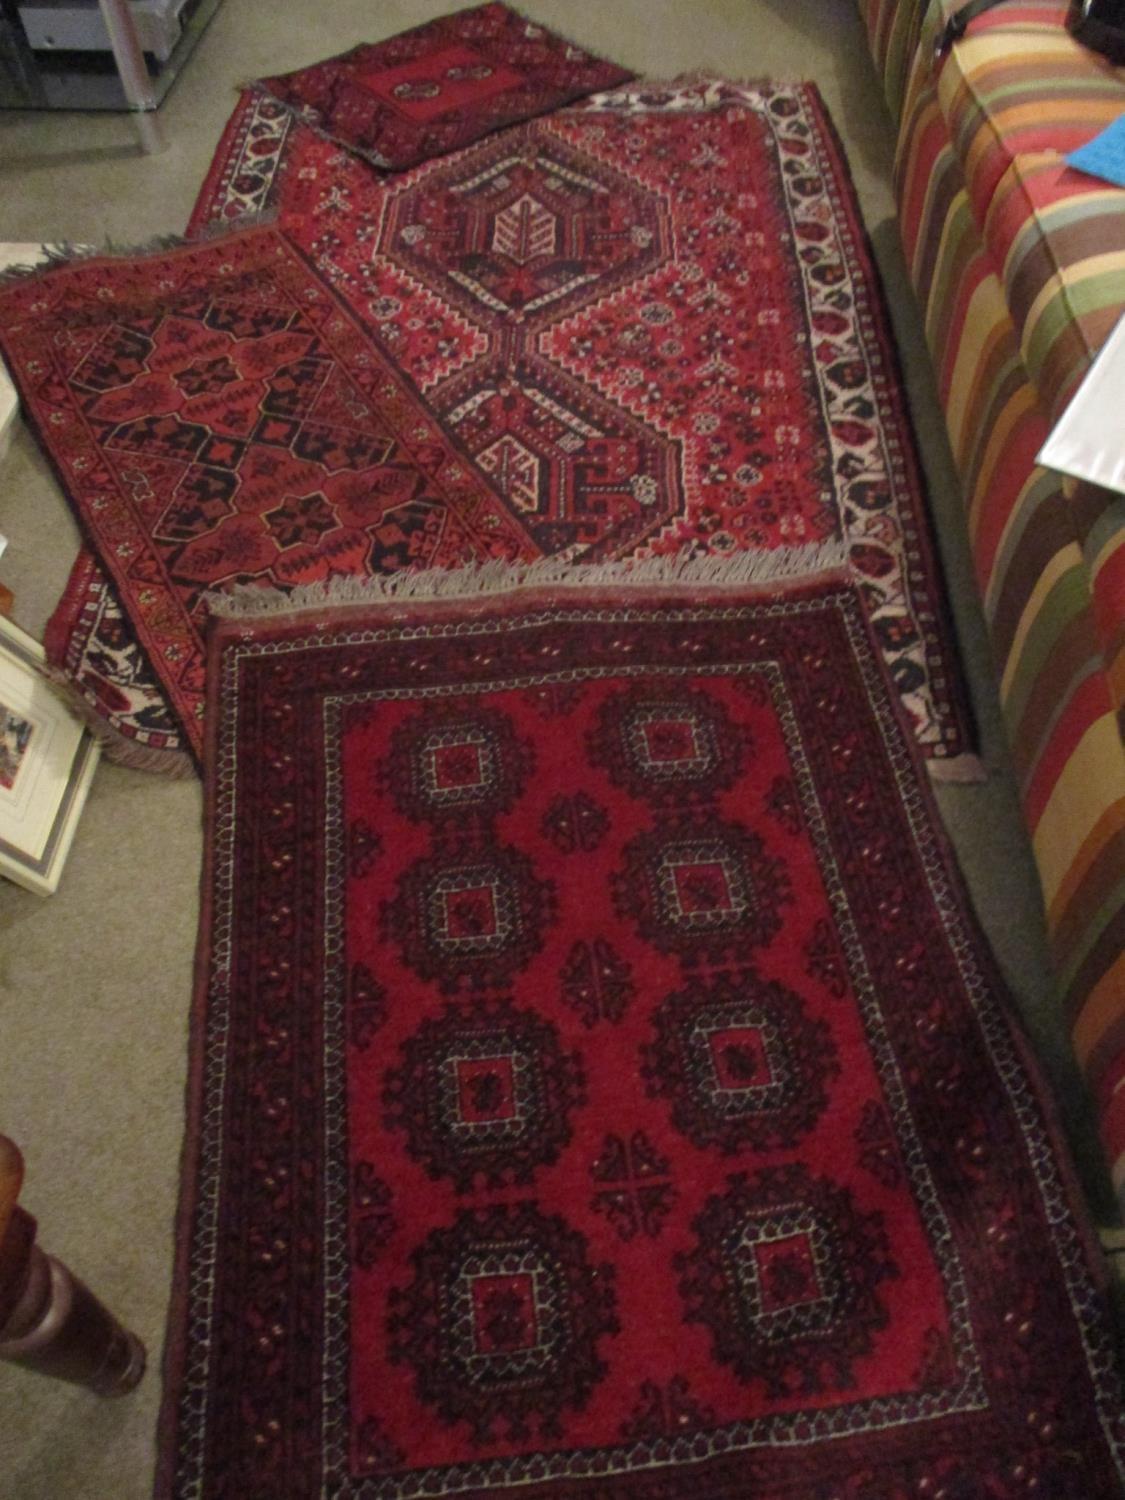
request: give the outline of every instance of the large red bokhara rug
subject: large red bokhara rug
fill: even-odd
[[[954,646],[884,314],[843,159],[814,88],[710,84],[626,89],[384,182],[260,95],[246,95],[230,124],[193,219],[193,231],[271,207],[370,328],[373,339],[420,388],[431,411],[475,456],[539,549],[579,559],[690,550],[712,556],[844,536],[884,653],[927,754],[948,759],[968,742]],[[79,563],[52,630],[52,655],[88,693],[119,701],[122,732],[151,737],[160,706],[103,579],[88,557]]]
[[[480,583],[446,575],[447,595],[218,623],[210,650],[207,895],[199,949],[191,1118],[164,1420],[161,1495],[182,1500],[530,1496],[540,1500],[812,1500],[1016,1499],[1101,1500],[1122,1495],[1123,1412],[1103,1297],[1037,1093],[852,587],[841,580],[770,597],[737,588],[608,585],[455,595]]]
[[[203,656],[200,632],[207,590],[253,581],[287,588],[340,575],[359,577],[426,560],[448,564],[474,558],[536,555],[519,525],[356,319],[282,234],[265,227],[149,255],[79,259],[0,288],[0,343],[25,407],[81,523],[125,605],[129,623],[193,752],[202,748]]]
[[[503,4],[493,3],[452,13],[375,44],[364,44],[346,53],[293,72],[260,80],[260,87],[310,124],[378,169],[400,170],[466,145],[488,133],[632,79],[635,74],[575,46]]]

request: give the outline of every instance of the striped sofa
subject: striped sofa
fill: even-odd
[[[962,0],[858,0],[897,131],[896,184],[902,240],[924,318],[955,458],[963,480],[969,535],[1000,680],[1000,696],[1044,894],[1058,985],[1080,1063],[1093,1091],[1117,1192],[1125,1202],[1125,597],[1125,498],[1064,480],[1034,464],[1038,449],[1125,306],[1125,192],[1068,168],[1063,157],[1125,111],[1125,73],[1072,41],[1065,28],[1066,0],[1010,0],[972,22],[964,39],[938,63],[933,46],[942,21]]]

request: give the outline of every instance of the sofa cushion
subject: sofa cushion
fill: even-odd
[[[969,191],[982,220],[1000,180],[1017,156],[1049,151],[1064,155],[1087,141],[1125,110],[1125,72],[1074,39],[1065,27],[1069,8],[1065,0],[1010,0],[972,21],[964,38],[942,59],[939,93]],[[960,8],[960,0],[932,6],[926,29],[936,30],[938,12],[949,14]]]
[[[1057,420],[1125,306],[1125,191],[1070,168],[1056,151],[1016,156],[996,188],[984,222],[984,234],[1005,287],[1011,313],[1019,333],[1023,357],[1049,415]]]
[[[1000,5],[977,19],[939,66],[938,97],[978,224],[1005,288],[1025,363],[1050,418],[1058,417],[1125,305],[1125,192],[1066,166],[1065,156],[1125,112],[1125,71],[1074,40],[1066,29],[1068,5],[1060,0],[1028,0]],[[932,4],[921,42],[936,33],[941,16],[959,7],[953,0]]]

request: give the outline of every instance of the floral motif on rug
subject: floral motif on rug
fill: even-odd
[[[971,728],[915,451],[885,314],[844,160],[813,86],[709,84],[628,88],[493,137],[395,179],[379,180],[361,163],[292,121],[273,101],[249,92],[231,121],[193,219],[193,231],[269,206],[367,326],[378,345],[417,385],[434,417],[471,453],[538,550],[579,560],[659,555],[683,549],[713,557],[843,537],[884,655],[925,754],[945,758],[971,746]],[[60,634],[91,679],[101,650],[74,596]],[[145,697],[143,662],[134,654],[131,691]]]
[[[261,79],[258,86],[304,121],[379,170],[402,170],[469,144],[487,134],[631,80],[634,73],[584,51],[504,4],[492,3],[452,13],[375,44],[364,44],[343,54],[290,73]]]
[[[415,599],[400,589],[377,603],[217,622],[210,657],[209,854],[194,1041],[194,1084],[159,1488],[164,1499],[473,1496],[641,1500],[952,1495],[1097,1500],[1121,1497],[1123,1421],[1106,1304],[1005,999],[955,872],[853,586],[838,580],[778,594],[707,586],[549,587]]]
[[[532,556],[535,548],[401,375],[298,250],[274,229],[259,229],[151,255],[77,260],[0,289],[0,345],[20,391],[25,410],[114,586],[117,598],[192,751],[202,747],[204,595],[243,582],[287,588],[342,576],[355,578],[420,563],[446,565],[477,557]],[[120,719],[137,708],[106,651],[90,684],[72,659],[70,670],[90,692],[114,687],[98,704]],[[119,632],[120,620],[91,608],[89,585],[77,572],[65,609],[78,611],[90,629]],[[61,628],[52,624],[52,642],[70,659]]]

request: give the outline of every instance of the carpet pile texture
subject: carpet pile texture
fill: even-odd
[[[796,546],[819,547],[833,564],[845,548],[897,686],[927,755],[949,762],[971,746],[972,734],[913,444],[880,295],[844,161],[813,86],[735,85],[711,81],[620,89],[385,179],[254,90],[245,94],[224,137],[192,223],[192,233],[268,212],[368,334],[373,356],[415,387],[432,423],[465,455],[526,550],[579,562],[683,554],[715,558]],[[179,748],[154,658],[128,631],[136,607],[86,553],[81,555],[49,635],[52,658],[95,709],[112,700],[114,730],[136,746]],[[433,511],[407,543],[361,565],[340,542],[348,523],[327,509],[318,550],[335,574],[430,563],[440,521]]]
[[[441,565],[478,557],[535,555],[517,522],[431,417],[416,393],[292,243],[274,229],[262,228],[144,256],[80,259],[0,289],[0,345],[24,397],[24,408],[114,586],[127,618],[193,753],[202,751],[204,686],[202,631],[208,591],[249,580],[289,587],[342,575],[359,578],[419,562]]]
[[[368,603],[254,617],[265,597],[246,590],[212,636],[209,678],[209,842],[198,978],[192,1117],[164,1430],[163,1497],[518,1495],[570,1499],[941,1495],[1106,1500],[1122,1491],[1122,1407],[1105,1308],[1033,1075],[1007,1022],[1002,991],[943,843],[918,759],[849,580],[759,589],[581,575],[566,582],[490,569],[395,579]]]

